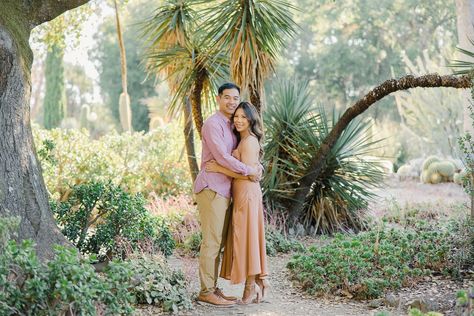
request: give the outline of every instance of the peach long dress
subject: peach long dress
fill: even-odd
[[[260,278],[264,278],[268,275],[264,223],[263,205],[261,188],[259,183],[248,180],[234,179],[232,185],[233,210],[225,244],[224,252],[221,269],[220,277],[230,280],[232,284],[238,284],[244,282],[248,276],[256,275]],[[234,156],[240,160],[239,147],[245,139],[239,144]]]

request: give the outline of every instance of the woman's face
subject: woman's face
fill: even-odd
[[[241,132],[247,130],[249,127],[249,121],[246,116],[244,111],[242,108],[238,108],[234,116],[234,120],[233,122],[237,132]]]

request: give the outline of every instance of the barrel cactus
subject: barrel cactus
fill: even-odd
[[[427,170],[431,164],[435,163],[433,162],[438,162],[441,160],[438,157],[434,156],[430,156],[424,160],[422,167],[422,170]]]
[[[450,177],[454,174],[455,170],[455,166],[449,161],[440,161],[438,162],[434,162],[429,165],[428,169],[432,171],[433,172],[439,173],[441,176],[449,178]]]

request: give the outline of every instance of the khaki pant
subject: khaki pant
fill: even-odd
[[[201,294],[205,295],[214,292],[217,285],[218,271],[220,260],[220,253],[224,245],[229,220],[230,212],[229,207],[230,199],[224,197],[209,189],[204,189],[196,195],[196,198],[202,234],[202,241],[200,250],[199,265],[199,273],[201,285]]]

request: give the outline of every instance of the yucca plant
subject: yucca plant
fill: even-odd
[[[249,94],[250,100],[261,113],[264,81],[274,70],[277,57],[284,47],[285,41],[295,35],[297,27],[291,16],[291,11],[297,9],[287,1],[283,0],[225,0],[209,8],[203,12],[207,17],[203,29],[206,34],[207,42],[212,43],[215,49],[229,54],[230,58],[231,79]]]
[[[469,50],[464,49],[460,47],[457,47],[457,50],[468,59],[471,61],[456,59],[458,60],[453,60],[449,65],[449,67],[456,69],[454,73],[458,75],[472,74],[472,71],[474,67],[474,62],[472,61],[474,58],[474,52]],[[474,40],[470,39],[469,38],[470,44],[474,46]]]
[[[338,115],[334,110],[329,118],[322,107],[314,107],[307,83],[285,83],[278,88],[272,97],[270,105],[264,116],[267,128],[265,148],[265,163],[267,170],[264,180],[264,188],[265,200],[269,209],[275,211],[283,206],[291,204],[292,199],[298,187],[298,181],[306,172],[313,156],[338,119]],[[362,121],[354,120],[346,129],[338,140],[327,160],[326,167],[320,178],[313,185],[309,201],[305,206],[305,212],[301,220],[305,227],[314,226],[317,233],[330,233],[341,230],[359,231],[363,226],[363,217],[360,211],[366,208],[368,200],[374,196],[370,189],[380,184],[383,178],[383,172],[376,162],[365,160],[364,156],[369,154],[381,141],[371,141],[367,132],[370,127]]]
[[[217,81],[227,77],[228,70],[226,60],[219,54],[211,54],[208,46],[202,39],[201,33],[197,32],[199,21],[199,16],[192,6],[201,1],[191,0],[168,0],[161,6],[157,8],[153,16],[142,23],[143,37],[147,45],[146,61],[147,69],[150,73],[156,75],[160,74],[165,76],[173,96],[169,109],[170,113],[174,114],[183,110],[185,125],[186,146],[191,173],[194,181],[199,171],[194,150],[191,116],[189,108],[191,108],[196,128],[200,136],[203,122],[202,111],[202,99],[209,105],[213,91],[217,91]]]

